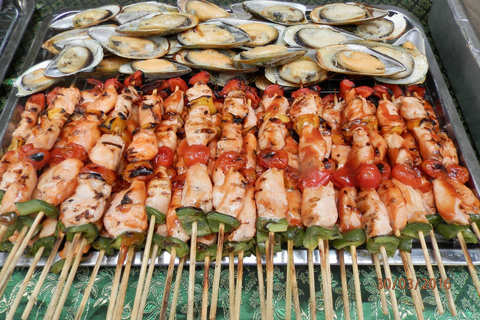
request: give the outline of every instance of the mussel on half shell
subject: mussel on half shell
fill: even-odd
[[[407,22],[403,14],[396,12],[390,12],[389,15],[382,18],[369,21],[354,26],[351,31],[357,35],[367,40],[380,41],[385,41],[395,39],[402,35],[405,31],[407,27]]]
[[[284,37],[285,42],[292,46],[300,46],[308,48],[318,49],[325,46],[336,44],[350,40],[362,39],[361,38],[351,33],[331,26],[314,24],[305,24],[303,25],[298,25],[289,27],[285,30]]]
[[[244,1],[243,5],[246,11],[250,13],[255,17],[284,25],[294,25],[307,23],[305,14],[306,12],[306,8],[303,4],[277,1]]]
[[[310,16],[311,20],[316,23],[334,25],[341,25],[363,23],[370,20],[382,18],[388,14],[388,11],[386,10],[371,6],[352,2],[346,3],[334,3],[320,6],[311,11]]]
[[[230,13],[214,4],[204,0],[178,0],[177,3],[180,12],[187,13],[197,16],[200,21],[202,22],[213,19],[230,17]]]
[[[158,13],[151,13],[136,19],[132,20],[121,25],[116,28],[116,32],[132,36],[145,36],[156,35],[163,36],[178,33],[187,30],[196,26],[199,21],[196,16],[188,14],[175,12],[162,12]]]
[[[200,49],[186,49],[180,51],[174,56],[174,60],[179,63],[186,65],[192,68],[224,73],[251,73],[258,70],[256,67],[235,62],[233,59],[235,52],[230,50]]]
[[[128,74],[132,74],[138,71],[142,71],[147,78],[155,78],[162,79],[167,78],[178,77],[191,72],[191,68],[168,60],[162,59],[149,59],[145,60],[135,60],[121,66],[119,70],[122,73]]]
[[[248,51],[243,51],[236,55],[233,59],[238,62],[257,66],[258,67],[272,67],[277,66],[288,63],[297,59],[306,54],[307,50],[300,48],[287,48],[286,46],[278,45],[267,45],[269,46],[257,47]]]
[[[18,91],[16,95],[20,97],[27,96],[44,90],[48,88],[54,84],[62,80],[61,78],[55,78],[49,77],[45,75],[45,69],[53,60],[47,60],[33,66],[27,70],[20,76],[15,80],[14,85]]]
[[[190,48],[211,48],[226,49],[240,46],[250,42],[251,40],[247,33],[239,28],[219,21],[211,21],[199,24],[195,27],[178,34],[177,37],[178,41],[185,47]]]
[[[77,11],[67,14],[52,22],[49,26],[50,29],[57,30],[68,30],[74,28],[85,28],[96,25],[113,18],[119,13],[121,9],[119,5],[108,5],[82,11]]]
[[[287,87],[296,87],[312,85],[326,80],[329,76],[328,71],[320,67],[311,57],[307,55],[292,62],[277,67],[267,68],[265,70],[265,76],[270,82]]]

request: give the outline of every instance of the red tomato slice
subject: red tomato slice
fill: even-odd
[[[175,92],[177,87],[181,90],[185,92],[188,90],[188,86],[186,82],[182,79],[179,77],[175,78],[170,78],[169,80],[170,90],[171,92]]]
[[[306,95],[314,93],[318,94],[318,92],[313,91],[308,88],[302,88],[295,91],[291,94],[292,98],[296,99],[297,98],[302,96],[306,96]]]
[[[356,177],[354,173],[346,167],[342,167],[334,172],[332,178],[332,182],[334,183],[335,187],[339,188],[339,189],[347,187],[355,187],[357,184]]]
[[[330,102],[334,102],[334,94],[329,94],[325,96],[322,99],[322,101],[324,105],[330,103]]]
[[[94,163],[90,163],[80,169],[80,174],[86,173],[90,173],[99,174],[104,179],[107,184],[112,185],[115,180],[115,173],[112,171],[100,165]]]
[[[245,91],[246,89],[246,87],[243,81],[243,80],[238,79],[234,78],[230,80],[229,80],[222,90],[219,94],[220,96],[224,97],[228,95],[231,91],[237,90],[241,90]]]
[[[361,189],[375,189],[379,187],[381,183],[382,177],[379,170],[375,164],[370,164],[362,163],[359,168],[357,174],[357,178],[358,184]]]
[[[321,186],[326,186],[331,179],[332,173],[325,169],[309,168],[311,169],[306,170],[302,172],[298,181],[298,186],[302,191],[307,188],[317,188]]]
[[[404,165],[400,165],[398,164],[393,167],[392,172],[392,177],[396,179],[406,185],[413,187],[414,189],[418,189],[421,185],[422,183],[421,179],[417,174],[414,169]]]
[[[202,71],[191,77],[188,83],[193,86],[194,85],[198,82],[200,81],[204,83],[208,83],[210,78],[210,73],[209,73],[206,71]]]
[[[272,97],[275,95],[284,96],[284,88],[278,85],[274,84],[268,86],[267,87],[264,91],[264,95],[271,98]]]
[[[391,91],[390,89],[383,85],[378,84],[373,87],[374,91],[372,94],[376,96],[381,99],[383,99],[384,95],[389,101],[391,98]]]
[[[272,168],[283,169],[288,166],[288,153],[284,150],[274,150],[268,149],[260,152],[257,156],[257,161],[260,166],[267,168]]]
[[[210,153],[210,152],[209,148],[203,145],[191,145],[193,146],[189,146],[184,155],[184,159],[185,163],[188,167],[192,166],[197,163],[201,163],[205,165],[207,165]]]
[[[428,159],[423,161],[422,161],[420,166],[423,173],[431,177],[431,178],[445,180],[447,177],[447,171],[446,169],[441,162],[440,162],[436,160]]]
[[[365,98],[367,98],[373,94],[375,90],[373,88],[366,86],[361,86],[359,87],[355,87],[355,90],[356,94]]]
[[[221,169],[224,172],[228,171],[231,167],[238,171],[244,167],[246,163],[246,158],[245,160],[244,156],[239,153],[233,151],[229,151],[221,154],[217,159],[215,163],[216,167]]]
[[[448,177],[461,183],[464,184],[468,182],[470,174],[469,173],[468,169],[462,166],[454,164],[453,164],[446,166],[446,169],[448,173]]]
[[[174,157],[174,153],[173,152],[169,147],[165,146],[161,146],[158,151],[157,155],[154,159],[154,167],[163,166],[168,168],[169,167],[173,166]]]
[[[415,91],[420,98],[425,98],[426,89],[424,86],[418,85],[412,85],[407,87],[407,91],[411,93],[412,95]]]
[[[246,92],[245,90],[246,98],[246,99],[251,101],[251,105],[253,109],[257,109],[261,99],[258,95],[258,92],[256,88],[248,86]]]
[[[382,83],[382,87],[383,86],[391,90],[392,91],[392,95],[396,98],[403,96],[403,92],[402,88],[398,85],[394,84],[390,84]]]
[[[62,148],[53,148],[50,153],[50,158],[49,163],[53,164],[57,164],[67,159],[77,159],[85,163],[88,159],[88,155],[85,150],[82,146],[74,143],[71,143]]]
[[[340,82],[340,90],[339,94],[341,98],[345,99],[345,97],[346,93],[352,89],[355,85],[354,82],[351,81],[347,79],[345,79]]]
[[[49,161],[50,157],[50,152],[43,148],[37,148],[33,147],[33,144],[28,144],[23,146],[19,149],[18,156],[20,160],[31,163],[36,170],[41,169]]]
[[[124,84],[127,87],[134,85],[135,87],[139,87],[142,86],[143,82],[143,72],[139,70],[134,73],[134,74],[130,76],[125,79]]]

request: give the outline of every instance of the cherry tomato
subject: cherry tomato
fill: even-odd
[[[251,105],[253,109],[257,109],[261,99],[258,95],[258,92],[256,88],[249,86],[248,85],[246,92],[245,90],[246,98],[246,99],[251,101]]]
[[[175,78],[171,78],[167,81],[169,81],[170,89],[171,92],[175,92],[177,87],[179,88],[177,89],[184,91],[185,93],[188,89],[188,86],[186,82],[182,79],[179,77]]]
[[[381,183],[382,177],[379,170],[375,164],[370,164],[362,163],[358,169],[357,174],[357,178],[358,184],[361,189],[375,189],[379,187]]]
[[[330,182],[332,174],[331,172],[325,169],[310,168],[302,172],[298,181],[298,186],[302,191],[307,188],[317,188],[321,186],[326,186]]]
[[[107,184],[112,185],[115,180],[115,173],[112,171],[100,165],[94,163],[90,163],[80,169],[80,174],[87,173],[99,174],[102,178]]]
[[[264,91],[264,95],[265,95],[268,97],[273,97],[275,94],[283,97],[284,95],[284,88],[278,85],[274,84],[268,86],[267,87]]]
[[[291,94],[292,98],[296,99],[297,98],[303,96],[305,96],[309,94],[314,94],[312,93],[318,94],[318,92],[313,91],[308,88],[302,88],[295,91]]]
[[[375,89],[368,86],[361,86],[359,87],[355,87],[355,90],[356,94],[365,98],[367,98],[373,94]]]
[[[163,166],[168,168],[169,167],[173,166],[174,157],[174,153],[173,152],[169,147],[165,146],[160,146],[157,155],[154,159],[154,167]]]
[[[382,179],[390,179],[391,173],[391,168],[389,164],[383,161],[378,161],[380,162],[375,163],[382,177]]]
[[[332,182],[334,183],[335,187],[339,188],[339,189],[347,187],[353,187],[357,185],[357,182],[355,174],[350,170],[346,167],[342,167],[334,172],[332,176]]]
[[[148,161],[139,161],[128,164],[122,173],[123,179],[129,182],[138,181],[146,181],[151,180],[154,176],[154,170],[152,164]]]
[[[283,169],[287,167],[288,163],[288,153],[284,150],[275,150],[267,149],[260,152],[257,156],[257,161],[260,166],[267,168],[272,168]]]
[[[440,162],[436,160],[428,159],[422,161],[420,166],[423,173],[431,177],[431,178],[445,180],[447,177],[447,171],[446,169],[441,162]]]
[[[324,159],[323,163],[325,167],[325,169],[333,173],[336,169],[336,162],[334,160],[330,159]]]
[[[413,187],[414,189],[418,189],[421,185],[422,183],[421,179],[417,174],[414,169],[404,165],[403,165],[398,164],[393,167],[392,172],[392,178],[394,178],[406,185]]]
[[[53,148],[50,153],[50,159],[49,163],[53,164],[57,164],[67,159],[77,159],[85,163],[88,159],[88,155],[84,148],[80,145],[74,143],[70,143],[62,148]]]
[[[32,144],[28,144],[23,146],[19,149],[18,156],[21,161],[25,161],[31,163],[36,170],[40,169],[49,161],[50,157],[50,152],[43,148],[35,148]]]
[[[403,91],[399,85],[393,84],[382,83],[382,87],[383,86],[391,90],[393,96],[396,98],[403,96]]]
[[[230,168],[234,168],[237,171],[241,169],[245,166],[246,160],[241,154],[233,151],[229,151],[221,154],[217,159],[215,163],[215,167],[219,168],[224,172],[228,171]]]
[[[194,85],[198,82],[200,81],[206,84],[207,83],[209,82],[210,77],[210,73],[209,73],[206,71],[202,71],[191,77],[188,83],[193,86]]]
[[[345,97],[346,93],[350,91],[355,85],[354,82],[351,81],[347,79],[345,79],[340,82],[340,90],[339,94],[341,98],[345,99]]]
[[[407,87],[407,91],[411,93],[412,94],[415,92],[420,98],[424,98],[425,97],[426,89],[424,86],[418,85],[412,85]]]
[[[126,87],[133,86],[138,87],[142,86],[143,82],[143,72],[139,70],[134,73],[134,74],[130,76],[125,79],[124,84]]]
[[[201,163],[205,165],[207,165],[210,153],[210,152],[209,148],[203,145],[191,145],[193,146],[189,146],[185,153],[183,157],[185,162],[185,165],[189,167],[192,166],[197,163]]]
[[[462,166],[454,164],[453,164],[446,166],[446,169],[448,173],[448,177],[461,183],[464,184],[469,181],[469,173],[468,169]]]
[[[330,103],[330,102],[334,102],[335,97],[334,94],[329,94],[325,96],[322,99],[322,101],[324,105]]]
[[[230,80],[229,80],[222,90],[220,91],[219,95],[223,97],[227,96],[231,91],[237,90],[241,90],[245,91],[246,89],[246,87],[243,81],[243,80],[238,79],[234,78]]]
[[[391,90],[387,87],[383,85],[378,84],[373,87],[374,91],[372,94],[376,96],[381,99],[385,96],[386,99],[389,100],[391,99]]]

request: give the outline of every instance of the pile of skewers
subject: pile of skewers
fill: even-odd
[[[281,86],[271,85],[261,93],[237,79],[230,80],[221,91],[208,86],[209,74],[201,71],[186,83],[181,77],[145,83],[140,71],[120,82],[116,78],[105,81],[88,80],[93,87],[81,91],[73,84],[68,88],[58,87],[47,93],[28,97],[18,126],[12,134],[12,142],[0,162],[0,189],[2,193],[0,212],[2,247],[10,252],[0,274],[0,293],[4,291],[19,259],[25,253],[34,258],[6,319],[12,319],[41,257],[49,257],[21,318],[28,318],[48,272],[58,270],[60,276],[44,319],[59,319],[82,257],[92,248],[100,252],[75,319],[81,318],[97,274],[106,254],[118,256],[106,319],[121,319],[135,250],[144,250],[131,319],[142,319],[157,257],[164,249],[171,255],[159,318],[174,318],[183,267],[187,260],[189,266],[187,318],[216,319],[222,257],[229,257],[229,318],[240,319],[244,255],[256,254],[262,319],[273,319],[273,269],[275,253],[287,247],[286,318],[292,318],[292,300],[296,317],[300,319],[300,307],[293,255],[293,247],[307,249],[310,280],[310,317],[315,320],[317,315],[313,253],[318,246],[326,319],[334,318],[329,252],[331,245],[338,250],[346,316],[349,312],[344,250],[351,253],[358,318],[363,318],[359,273],[356,258],[356,248],[364,244],[372,255],[379,279],[383,278],[378,255],[383,263],[386,278],[392,279],[388,259],[399,249],[408,279],[416,277],[410,254],[413,238],[420,240],[430,278],[435,279],[424,235],[429,235],[442,280],[447,281],[434,230],[447,239],[457,238],[463,250],[475,286],[480,296],[480,286],[466,244],[478,242],[479,200],[465,184],[469,179],[469,171],[460,165],[455,147],[440,125],[422,86],[402,88],[396,85],[357,86],[350,80],[342,80],[337,93],[323,94],[319,87],[302,88],[286,96]],[[194,315],[196,263],[205,265],[201,315]],[[418,318],[423,318],[422,296],[418,288],[412,288],[411,293]],[[393,318],[400,318],[394,290],[389,287]],[[455,316],[456,310],[451,291],[446,289],[450,312]],[[436,287],[433,291],[439,313],[445,312]],[[215,267],[210,299],[209,266],[214,259]],[[385,292],[381,288],[382,312],[388,314]],[[175,266],[178,262],[172,301],[169,306]],[[266,286],[263,279],[262,254],[266,263]]]

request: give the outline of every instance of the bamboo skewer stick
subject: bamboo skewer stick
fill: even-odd
[[[472,280],[478,295],[479,295],[480,298],[480,283],[474,266],[472,262],[471,257],[468,251],[462,232],[458,232],[460,233],[457,233],[457,237],[461,246],[463,252],[467,263],[468,268],[472,278]]]
[[[440,275],[443,283],[447,282],[447,277],[446,273],[440,253],[435,234],[433,230],[429,230],[431,231],[429,233],[432,244],[433,249],[439,270]],[[448,288],[444,286],[445,287],[445,291],[448,303],[449,303],[450,311],[453,317],[457,316],[456,306],[449,286]]]
[[[128,282],[132,263],[135,255],[134,247],[133,245],[129,247],[127,256],[127,260],[123,274],[123,276],[118,295],[117,300],[115,303],[114,315],[114,319],[120,319],[124,308],[124,303],[128,286]]]
[[[313,258],[313,251],[309,249],[308,249],[307,253],[308,259],[309,279],[310,299],[311,318],[312,320],[316,320],[316,310],[315,289],[315,279],[314,275]]]
[[[235,284],[234,279],[235,279],[234,258],[234,253],[232,252],[230,253],[229,254],[229,301],[230,315],[230,319],[234,319],[235,317]]]
[[[256,256],[257,270],[258,282],[260,301],[260,306],[262,319],[266,319],[265,299],[265,295],[264,280],[263,275],[262,258],[257,245],[256,250]]]
[[[204,270],[203,288],[202,303],[201,318],[202,320],[206,320],[208,317],[208,301],[209,277],[210,261],[210,257],[208,254],[206,257],[205,255]]]
[[[140,304],[137,319],[142,319],[143,317],[144,310],[146,303],[153,275],[153,273],[155,266],[155,260],[158,252],[159,246],[155,244],[152,251],[150,263],[147,274]]]
[[[137,319],[140,305],[141,301],[142,292],[144,289],[144,285],[147,268],[149,257],[155,226],[155,219],[156,219],[154,215],[152,215],[149,225],[149,229],[147,235],[141,266],[141,268],[138,281],[137,288],[131,313],[131,319]]]
[[[473,231],[477,238],[478,239],[480,240],[480,231],[477,224],[474,222],[472,222],[471,225]]]
[[[415,282],[417,281],[417,278],[414,266],[411,258],[411,254],[407,252],[406,256],[407,258],[408,263],[410,267],[410,270],[412,270],[412,276]],[[425,311],[425,309],[422,298],[421,297],[421,288],[419,287],[417,287],[417,294],[419,298],[419,301],[418,301],[421,307],[422,311]]]
[[[421,301],[421,295],[419,298],[418,293],[414,285],[410,290],[413,301],[417,316],[418,319],[424,319],[423,314],[422,306],[419,300]],[[414,279],[414,276],[411,268],[409,263],[408,262],[407,252],[403,251],[400,251],[400,253],[407,278],[412,279]],[[415,280],[414,281],[414,283],[418,283]]]
[[[172,301],[170,310],[170,314],[169,319],[171,320],[175,320],[177,301],[178,303],[178,297],[183,269],[185,260],[185,257],[184,257],[180,259],[178,267],[177,272],[175,283],[174,292],[172,299]]]
[[[187,318],[189,320],[194,320],[194,299],[195,275],[196,257],[197,235],[197,221],[192,222],[191,248],[190,246],[189,275],[188,296],[187,307],[188,305]]]
[[[426,244],[423,232],[419,231],[418,233],[426,265],[430,280],[431,279],[435,279],[435,277],[431,263]],[[437,286],[433,287],[433,291],[437,307],[440,314],[444,313],[443,305],[442,304]]]
[[[292,271],[291,269],[292,277],[292,282],[293,296],[293,300],[295,311],[296,319],[300,319],[302,318],[301,313],[300,301],[299,300],[298,286],[295,269],[295,266],[292,262]]]
[[[382,257],[385,273],[387,279],[390,279],[391,283],[393,283],[389,264],[388,263],[388,258],[385,247],[381,245],[380,250]],[[388,289],[390,294],[390,298],[393,312],[395,320],[399,320],[400,319],[397,301],[395,294],[394,289],[391,285]]]
[[[38,225],[41,221],[44,215],[44,211],[40,211],[37,215],[29,230],[26,225],[22,230],[21,234],[28,233],[22,238],[20,237],[18,238],[14,247],[18,247],[15,252],[12,248],[12,252],[10,253],[6,263],[2,269],[2,272],[0,272],[0,296],[2,296],[5,289],[15,268],[18,261],[23,254],[23,253],[34,233]],[[8,261],[11,255],[12,259]],[[19,246],[16,245],[19,244]]]
[[[344,250],[342,249],[338,251],[340,268],[341,276],[342,292],[344,307],[345,319],[349,320],[350,318],[350,309],[348,293],[347,287],[347,283],[346,270],[344,258]]]
[[[58,299],[59,299],[65,282],[67,278],[68,272],[72,263],[74,252],[74,248],[76,248],[82,234],[78,233],[76,233],[72,242],[72,250],[69,250],[67,253],[66,261],[59,278],[53,295],[50,301],[47,311],[45,315],[45,319],[52,319],[57,305]]]
[[[286,301],[285,316],[285,320],[290,320],[291,318],[292,295],[292,274],[291,270],[293,261],[293,240],[288,240],[287,243],[287,268],[286,289]]]
[[[161,309],[160,316],[160,320],[165,320],[166,318],[168,301],[170,293],[171,286],[173,278],[174,266],[176,255],[176,251],[175,247],[173,247],[170,254],[171,254],[170,260],[167,273],[163,296]]]
[[[364,319],[363,310],[363,305],[361,291],[361,285],[359,275],[359,271],[357,262],[357,258],[356,247],[352,245],[351,247],[350,245],[350,249],[352,260],[352,268],[354,279],[355,292],[356,300],[357,316],[359,320],[363,320]]]
[[[1,271],[0,272],[0,283],[3,283],[5,280],[5,274],[6,274],[9,267],[12,263],[17,252],[23,242],[28,231],[28,226],[24,226],[18,235],[17,239],[16,239],[15,243],[10,252]]]
[[[225,229],[224,223],[220,223],[219,227],[217,247],[216,258],[215,270],[214,277],[212,292],[212,298],[211,303],[210,314],[209,319],[213,320],[216,319],[216,315],[218,299],[218,295],[220,278],[221,264],[223,247],[224,237],[224,227]]]
[[[125,259],[125,254],[123,250],[120,250],[120,254],[119,254],[115,272],[113,281],[112,286],[108,309],[107,311],[107,315],[106,319],[109,320],[113,319],[113,314],[118,291],[118,287],[119,287],[121,275],[122,270]]]
[[[238,253],[237,275],[236,293],[235,296],[235,305],[234,309],[235,311],[235,315],[234,319],[236,320],[240,319],[240,314],[241,298],[243,282],[243,264],[244,252],[243,250]]]
[[[23,295],[25,291],[39,261],[44,251],[45,247],[41,247],[37,252],[27,273],[25,277],[14,301],[10,308],[10,310],[8,314],[7,315],[6,320],[12,320],[17,310],[17,308],[21,301],[23,297]]]
[[[88,300],[92,289],[95,282],[96,277],[100,268],[105,252],[105,250],[100,250],[97,259],[96,263],[94,267],[88,284],[83,295],[79,308],[76,315],[75,320],[80,320],[82,316]]]
[[[55,320],[59,319],[62,310],[74,279],[76,275],[76,272],[81,261],[84,249],[87,243],[87,239],[83,238],[77,253],[72,267],[66,283],[59,301],[56,307],[56,309],[53,318]]]
[[[0,241],[2,240],[7,230],[7,227],[3,225],[1,225],[0,228]]]
[[[274,243],[274,233],[269,231],[269,238],[266,244],[266,258],[267,256],[266,265],[266,282],[267,284],[266,303],[267,319],[273,320],[273,265]]]
[[[383,286],[381,286],[381,289],[379,289],[380,298],[381,302],[382,310],[384,315],[389,315],[385,292]],[[383,284],[383,277],[379,261],[377,254],[372,254],[372,257],[374,262],[377,278],[377,279],[381,279]]]
[[[325,315],[326,319],[333,319],[333,303],[331,285],[331,276],[329,272],[329,261],[327,261],[328,257],[325,246],[324,240],[319,240],[319,249],[321,262],[322,282],[324,294],[325,311]],[[327,247],[328,249],[328,244]]]
[[[42,287],[43,283],[44,282],[52,264],[55,258],[59,248],[62,242],[64,237],[64,233],[60,233],[60,234],[54,245],[45,265],[37,283],[26,307],[22,315],[22,320],[27,319],[34,305]]]

